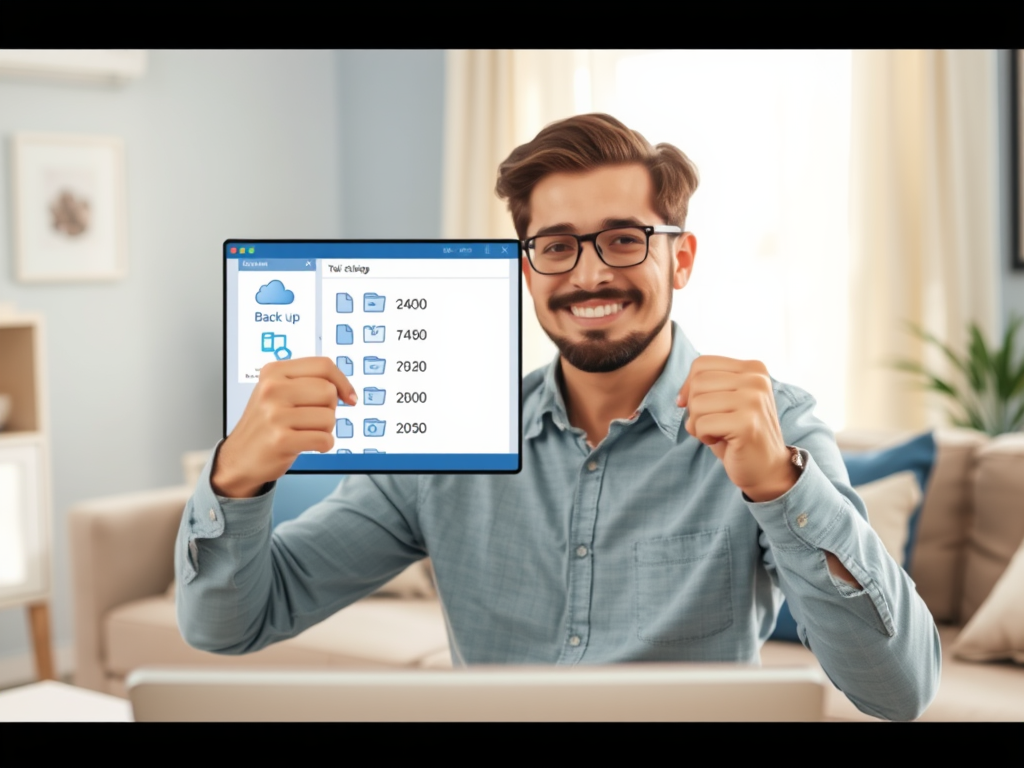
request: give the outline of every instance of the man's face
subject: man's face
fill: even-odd
[[[571,272],[557,275],[538,275],[524,258],[524,276],[536,306],[538,320],[568,363],[586,372],[609,372],[623,367],[643,353],[668,323],[673,289],[685,286],[692,268],[696,244],[692,234],[678,235],[652,235],[647,260],[629,268],[611,268],[598,257],[592,242],[584,243],[577,265]],[[530,220],[526,237],[552,233],[586,234],[617,226],[665,224],[653,209],[653,185],[647,168],[638,164],[604,166],[584,173],[551,173],[535,185],[530,198]]]

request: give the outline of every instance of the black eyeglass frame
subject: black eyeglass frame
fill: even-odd
[[[588,242],[593,243],[595,251],[603,263],[612,268],[621,269],[636,266],[644,262],[649,254],[650,236],[658,234],[680,235],[685,233],[683,229],[674,225],[620,225],[584,235],[578,235],[571,233],[551,233],[532,237],[521,241],[525,253],[532,269],[539,274],[548,275],[554,275],[567,274],[575,269],[582,253],[583,243]],[[614,265],[607,262],[597,242],[597,237],[606,232],[619,230],[632,229],[642,230],[646,234],[645,253],[640,260],[628,265]],[[534,249],[535,241],[540,237],[548,237],[555,236],[573,237],[577,242],[576,256],[570,268],[556,272],[545,272],[537,269],[530,254]]]

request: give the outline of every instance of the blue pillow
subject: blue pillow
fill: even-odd
[[[319,502],[336,489],[342,476],[329,474],[293,475],[287,474],[278,479],[272,508],[273,526],[275,527],[282,522],[296,518],[309,507]]]
[[[913,471],[918,481],[923,499],[926,492],[936,454],[936,448],[933,433],[928,432],[896,446],[879,450],[855,453],[846,453],[842,455],[853,486],[863,485],[903,471]],[[796,623],[785,601],[777,618],[776,627],[769,639],[799,642]],[[922,500],[908,522],[908,533],[902,566],[909,571],[919,517],[923,504]]]

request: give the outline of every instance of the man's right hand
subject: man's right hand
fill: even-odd
[[[326,356],[268,362],[261,368],[259,380],[239,422],[220,447],[211,475],[211,486],[218,495],[234,498],[254,497],[265,484],[281,477],[302,451],[326,452],[333,447],[336,407],[339,399],[353,405],[357,402],[355,390],[335,364]]]

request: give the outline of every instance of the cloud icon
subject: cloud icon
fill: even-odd
[[[263,305],[270,304],[289,304],[293,302],[294,298],[294,292],[286,289],[280,280],[272,280],[268,284],[261,286],[256,296],[256,302]]]

